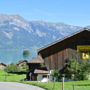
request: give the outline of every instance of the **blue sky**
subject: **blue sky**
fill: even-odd
[[[73,25],[84,26],[90,25],[90,0],[0,0],[0,13],[3,14],[20,14],[22,16],[26,19],[30,21],[37,20],[43,21],[54,22],[63,22],[67,24]]]

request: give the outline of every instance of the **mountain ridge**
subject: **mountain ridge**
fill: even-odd
[[[29,21],[25,19],[19,15],[7,15],[3,14],[1,15],[0,13],[0,35],[1,33],[0,38],[0,51],[1,49],[0,56],[0,61],[2,61],[6,63],[15,62],[19,61],[19,60],[23,59],[23,58],[22,54],[23,50],[27,49],[30,50],[31,54],[31,57],[27,60],[29,60],[37,55],[37,49],[48,44],[53,42],[57,40],[73,33],[77,31],[83,27],[69,25],[67,24],[58,22],[58,23],[51,22],[37,21]]]

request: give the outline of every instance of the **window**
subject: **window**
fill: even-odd
[[[46,78],[47,76],[48,75],[43,75],[43,78]]]

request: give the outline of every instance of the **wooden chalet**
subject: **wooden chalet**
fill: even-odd
[[[43,59],[45,63],[48,70],[58,69],[62,69],[65,65],[65,62],[71,59],[71,57],[72,59],[74,54],[75,56],[76,54],[77,58],[78,61],[87,60],[89,61],[90,59],[90,29],[89,29],[83,28],[85,29],[80,30],[69,36],[65,37],[64,38],[57,41],[42,48],[38,50],[38,55],[40,55]]]

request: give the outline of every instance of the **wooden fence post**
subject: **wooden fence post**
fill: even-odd
[[[62,78],[62,90],[64,90],[64,75]]]
[[[74,85],[73,86],[73,90],[75,90]]]

